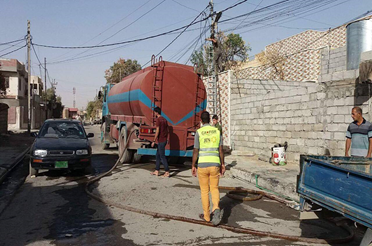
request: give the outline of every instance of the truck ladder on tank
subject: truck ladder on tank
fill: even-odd
[[[204,98],[201,96],[203,96],[202,93],[203,91],[201,86],[200,88],[200,80],[201,80],[199,75],[197,76],[196,85],[196,99],[195,103],[194,118],[194,127],[197,127],[201,120],[200,116],[200,112],[199,114],[197,113],[202,111],[202,103]]]
[[[164,66],[164,62],[162,61],[162,57],[160,56],[158,61],[156,61],[154,54],[151,59],[151,66],[155,68],[153,71],[154,73],[153,85],[152,90],[152,123],[155,124],[156,122],[156,116],[154,110],[156,107],[160,107],[162,110],[162,88],[163,84]]]

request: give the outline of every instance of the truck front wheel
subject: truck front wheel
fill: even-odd
[[[127,148],[125,148],[125,147],[127,140],[127,133],[124,127],[123,127],[120,132],[119,137],[119,151],[120,163],[132,163],[134,151]]]

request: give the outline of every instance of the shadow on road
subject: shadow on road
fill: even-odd
[[[124,223],[114,219],[107,206],[90,198],[85,192],[85,181],[89,178],[86,176],[82,176],[75,172],[59,171],[42,172],[40,177],[27,180],[11,203],[0,217],[0,235],[1,241],[0,245],[21,245],[49,241],[57,245],[136,245],[130,240],[124,239],[123,235],[127,233]],[[98,174],[104,172],[110,169],[117,158],[117,155],[92,155],[92,174]]]

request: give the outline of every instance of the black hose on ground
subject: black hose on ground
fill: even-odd
[[[202,225],[211,227],[215,227],[212,223],[180,216],[176,216],[148,211],[116,203],[105,199],[97,195],[93,194],[93,192],[89,191],[89,186],[111,173],[117,166],[120,162],[120,160],[126,149],[132,134],[136,131],[135,130],[130,133],[124,148],[124,150],[120,155],[116,163],[110,170],[87,181],[85,188],[85,192],[92,198],[105,204],[132,212],[151,216],[155,218],[161,218],[184,222]],[[274,233],[246,228],[242,228],[226,225],[218,225],[217,227],[237,233],[249,234],[255,236],[270,237],[285,240],[321,244],[337,244],[350,242],[354,237],[354,232],[346,224],[341,226],[350,234],[344,238],[326,239],[308,238]],[[251,201],[260,199],[264,196],[268,198],[273,199],[279,202],[283,202],[283,200],[265,192],[236,187],[228,187],[220,186],[219,189],[229,190],[227,196],[231,198],[246,201]],[[240,193],[247,194],[256,194],[252,197],[242,197],[236,194]]]

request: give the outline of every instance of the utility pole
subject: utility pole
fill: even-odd
[[[32,110],[31,103],[31,96],[30,98],[31,90],[31,62],[30,53],[31,43],[30,26],[30,22],[28,19],[27,24],[27,58],[28,82],[28,122],[28,133],[30,133],[31,129],[31,108]]]
[[[75,108],[75,101],[76,97],[75,99],[76,91],[75,87],[73,87],[73,108]]]
[[[213,78],[212,79],[208,78],[209,89],[210,89],[212,94],[211,107],[211,112],[209,112],[213,115],[216,114],[217,110],[217,83],[215,71],[215,42],[216,42],[215,37],[214,13],[214,7],[213,0],[210,0],[210,10],[211,22],[210,37],[208,40],[212,42],[212,51],[209,46],[207,51],[208,53],[207,58],[208,64],[208,68],[213,72],[209,75]],[[209,65],[210,59],[212,60],[212,66]]]
[[[213,96],[212,107],[212,114],[216,114],[218,113],[218,109],[217,104],[219,100],[218,89],[218,58],[218,41],[216,36],[217,24],[217,23],[220,18],[222,14],[222,12],[220,12],[216,14],[214,10],[213,0],[210,0],[210,4],[211,24],[211,35],[209,40],[212,42],[213,51],[212,56],[212,66],[213,70],[212,81],[209,83],[212,83],[211,87]]]
[[[45,120],[49,119],[48,118],[48,114],[47,101],[47,75],[46,62],[46,58],[44,58],[44,79],[45,89],[44,87],[45,91],[45,103],[44,101],[45,105]]]

